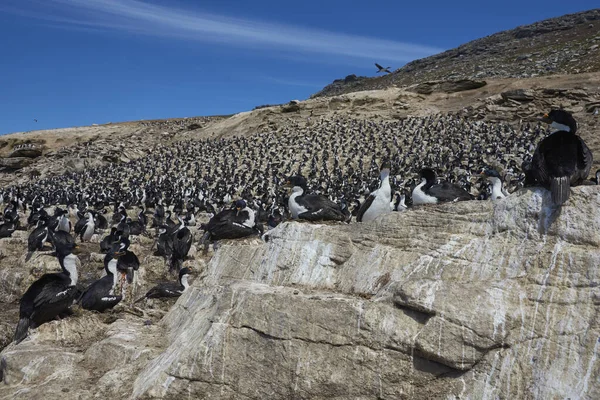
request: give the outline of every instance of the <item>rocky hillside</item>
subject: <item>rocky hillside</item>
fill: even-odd
[[[0,185],[4,186],[33,179],[69,172],[79,172],[86,168],[92,168],[115,163],[124,163],[145,156],[159,143],[166,143],[187,137],[191,132],[208,126],[224,118],[217,116],[129,122],[40,131],[22,132],[1,136],[0,142]]]
[[[0,385],[0,397],[25,396],[30,399],[79,399],[83,398],[172,399],[190,398],[247,399],[431,399],[436,398],[511,399],[600,398],[600,277],[599,272],[600,222],[596,216],[600,203],[598,186],[575,188],[568,204],[558,211],[549,206],[549,194],[543,190],[523,190],[498,203],[474,201],[396,212],[370,223],[349,226],[285,223],[269,233],[269,242],[251,241],[223,245],[184,295],[158,324],[150,315],[151,309],[110,314],[88,313],[42,326],[25,343],[7,346],[1,354],[4,365],[4,385]]]
[[[383,89],[393,86],[403,86],[430,81],[495,78],[523,78],[559,74],[576,74],[586,72],[600,71],[600,8],[588,11],[546,20],[488,36],[433,56],[411,62],[391,74],[373,78],[350,76],[333,82],[311,97],[333,96],[356,91]]]

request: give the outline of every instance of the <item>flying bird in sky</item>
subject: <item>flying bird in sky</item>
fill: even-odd
[[[375,64],[378,69],[377,73],[384,72],[391,73],[390,68],[389,66],[384,68],[380,64],[376,63]]]

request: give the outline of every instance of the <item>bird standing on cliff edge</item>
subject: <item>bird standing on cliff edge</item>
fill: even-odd
[[[570,113],[564,110],[554,110],[543,116],[542,121],[547,123],[555,130],[539,143],[534,153],[530,169],[527,173],[532,177],[534,181],[551,191],[552,202],[556,205],[562,205],[568,200],[570,193],[570,186],[576,186],[580,184],[588,177],[593,161],[592,153],[581,138],[576,134],[577,128],[576,121]]]

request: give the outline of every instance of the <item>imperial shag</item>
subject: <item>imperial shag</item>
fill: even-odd
[[[481,171],[481,175],[487,179],[492,185],[491,196],[491,200],[497,200],[502,199],[508,196],[508,193],[504,190],[500,174],[496,170],[490,169],[485,169]]]
[[[289,197],[288,202],[288,207],[293,219],[302,219],[310,221],[345,221],[346,218],[339,205],[322,196],[314,194],[307,194],[307,183],[305,178],[299,175],[289,177],[285,185],[291,188],[292,192]]]
[[[123,253],[117,251],[111,254],[110,260],[105,263],[106,276],[105,276],[94,282],[84,291],[79,300],[79,303],[84,309],[102,312],[112,308],[118,304],[122,299],[122,295],[116,295],[115,292],[118,282],[117,273],[117,265],[118,259]]]
[[[77,292],[76,287],[78,276],[79,259],[71,253],[65,254],[57,248],[58,254],[58,259],[63,272],[46,274],[32,284],[23,295],[20,302],[20,307],[19,320],[14,337],[14,341],[18,343],[25,339],[29,328],[34,328],[57,317],[61,314],[67,312],[73,301]]]
[[[542,118],[544,122],[548,123],[555,131],[540,142],[534,153],[530,170],[526,172],[538,184],[550,190],[553,203],[557,205],[562,205],[568,200],[570,193],[570,186],[576,186],[580,184],[587,178],[592,166],[593,160],[592,153],[581,138],[576,134],[577,124],[571,114],[564,110],[553,110]]]
[[[226,209],[212,217],[208,223],[200,225],[205,232],[203,239],[206,251],[209,242],[224,239],[234,239],[246,237],[260,232],[255,223],[255,212],[248,206],[244,200],[239,200],[235,202],[235,207],[231,209]]]
[[[362,204],[358,212],[357,217],[357,222],[366,222],[374,220],[378,216],[392,211],[390,205],[392,198],[390,183],[389,179],[390,171],[390,166],[389,162],[384,162],[381,168],[380,173],[381,186],[376,191],[372,192]]]
[[[189,288],[188,278],[192,271],[192,267],[187,267],[183,268],[179,271],[179,283],[171,282],[167,282],[161,283],[155,286],[148,291],[145,296],[135,301],[135,303],[139,302],[147,298],[161,298],[178,297]]]
[[[412,194],[412,199],[413,205],[428,204],[436,204],[446,202],[473,200],[473,196],[465,190],[459,186],[448,182],[443,182],[436,185],[436,174],[431,168],[423,168],[420,173],[421,177],[421,183],[414,188]]]

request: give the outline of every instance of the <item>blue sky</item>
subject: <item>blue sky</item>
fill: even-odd
[[[223,114],[249,110],[258,105],[279,103],[306,98],[333,80],[351,74],[375,76],[374,61],[397,68],[406,63],[496,32],[548,18],[593,8],[594,1],[437,1],[406,2],[395,0],[362,1],[320,0],[287,1],[277,0],[218,0],[213,1],[171,0],[0,0],[0,133],[133,120]]]

